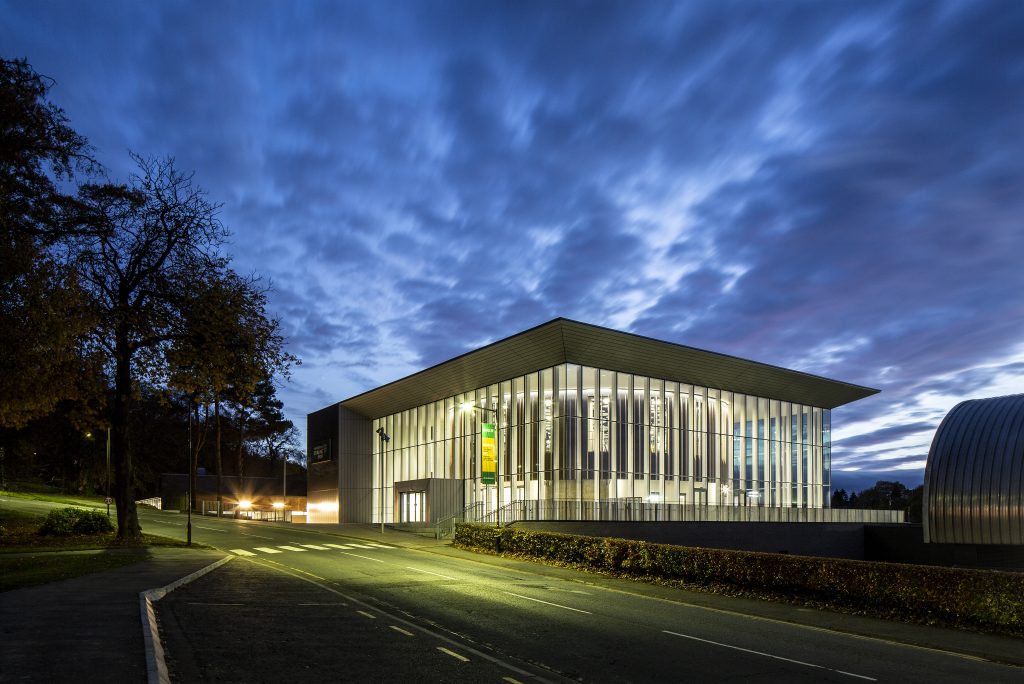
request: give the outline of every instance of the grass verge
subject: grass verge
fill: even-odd
[[[0,490],[0,495],[8,497],[26,500],[48,502],[87,507],[106,508],[104,497],[84,495],[71,495],[56,493],[33,492]]]
[[[14,589],[39,585],[103,571],[143,561],[147,557],[145,552],[131,553],[114,553],[102,550],[96,550],[91,552],[77,553],[41,553],[37,555],[0,556],[0,592]]]
[[[37,585],[110,569],[145,560],[145,549],[151,547],[187,547],[185,541],[145,533],[137,540],[122,542],[112,533],[60,537],[39,535],[38,531],[43,517],[32,513],[4,508],[0,512],[0,591]],[[210,548],[203,545],[193,543],[192,548]]]

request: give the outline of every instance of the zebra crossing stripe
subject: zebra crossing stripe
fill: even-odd
[[[247,550],[241,549],[231,549],[230,551],[235,554],[242,556],[254,556],[257,555]]]
[[[335,549],[339,549],[346,550],[352,547],[350,547],[350,546],[331,543],[325,543],[324,546],[330,547]]]
[[[305,549],[294,546],[285,545],[281,545],[277,548],[292,551],[296,551],[303,552],[307,550]]]
[[[376,543],[369,542],[368,545],[375,548],[389,549],[394,547],[390,546]]]
[[[351,543],[349,546],[357,548],[366,549],[371,549],[374,547],[368,545],[355,543]]]
[[[321,550],[328,550],[326,546],[321,546],[313,544],[301,544],[301,546],[312,549]]]
[[[270,554],[275,554],[282,552],[274,548],[266,547],[256,547],[255,550]]]

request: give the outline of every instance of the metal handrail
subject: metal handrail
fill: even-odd
[[[435,525],[435,539],[442,539],[450,537],[454,532],[454,527],[456,522],[464,522],[467,518],[467,513],[474,512],[474,514],[468,517],[474,522],[480,517],[475,514],[476,509],[483,507],[483,502],[475,502],[468,505],[460,512],[456,514],[445,518],[439,519]]]

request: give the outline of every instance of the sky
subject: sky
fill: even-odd
[[[133,169],[129,153],[174,158],[221,206],[236,270],[259,273],[274,287],[269,306],[302,364],[279,392],[289,417],[304,431],[306,413],[559,316],[879,388],[881,393],[833,411],[833,486],[860,490],[881,478],[919,485],[933,433],[946,412],[960,400],[1024,392],[1024,2],[785,2],[330,2],[0,1],[0,56],[24,58],[55,82],[50,96],[92,144],[111,179],[126,179]]]

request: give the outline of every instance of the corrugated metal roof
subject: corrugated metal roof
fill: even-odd
[[[565,319],[559,318],[548,322],[343,401],[342,405],[370,418],[380,417],[563,363],[579,364],[798,403],[830,409],[875,394],[878,390],[731,356]]]
[[[932,543],[1024,545],[1024,394],[965,401],[958,404],[944,417],[934,436],[927,460],[924,478],[924,541]]]

